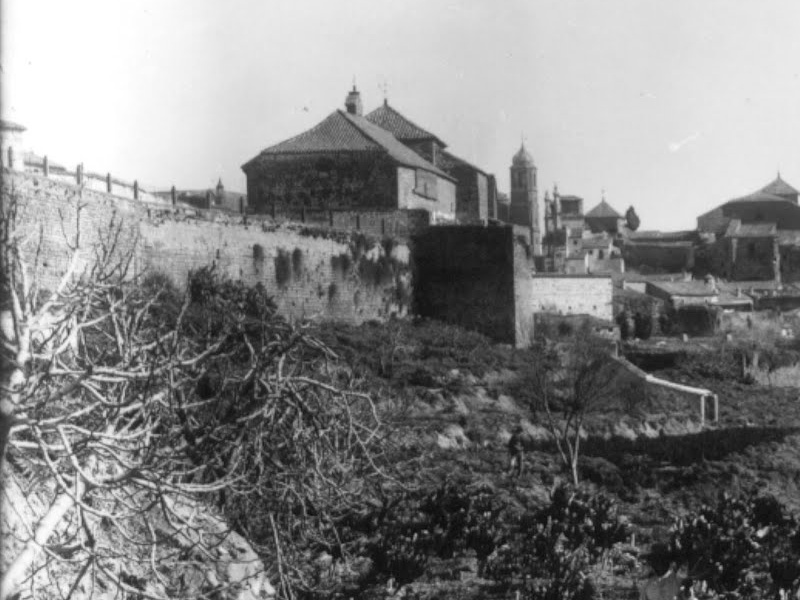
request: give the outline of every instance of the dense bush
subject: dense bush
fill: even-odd
[[[487,558],[496,548],[503,534],[504,528],[506,504],[499,500],[496,490],[486,487],[467,489],[465,485],[447,480],[439,489],[429,493],[405,494],[397,502],[391,503],[393,507],[375,531],[368,552],[377,573],[384,577],[393,576],[400,585],[412,581],[424,573],[429,560],[434,557],[449,558],[473,551],[477,557],[481,568]]]
[[[800,530],[796,519],[786,513],[784,508],[774,497],[751,494],[739,497],[723,493],[715,506],[703,505],[697,514],[675,520],[667,543],[658,547],[650,556],[651,563],[672,563],[688,565],[691,577],[705,582],[710,593],[735,595],[725,597],[748,598],[777,598],[781,592],[793,594],[800,592]]]
[[[525,512],[509,522],[505,542],[490,559],[486,573],[509,588],[521,591],[525,598],[538,600],[575,599],[595,598],[595,587],[588,574],[589,568],[605,557],[614,545],[625,540],[629,533],[627,525],[619,516],[613,502],[603,495],[577,491],[561,486],[554,491],[550,504],[538,510]]]

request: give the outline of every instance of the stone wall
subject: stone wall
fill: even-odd
[[[247,167],[247,193],[250,204],[256,213],[282,213],[298,208],[348,210],[365,207],[388,210],[397,208],[395,196],[397,185],[396,166],[389,160],[368,151],[357,155],[353,153],[340,154],[328,153],[296,155],[266,155]]]
[[[427,229],[412,238],[412,269],[414,273],[413,307],[416,314],[457,324],[480,332],[498,341],[524,346],[530,343],[532,315],[527,303],[530,269],[525,248],[516,243],[511,226],[443,226]]]
[[[459,223],[485,223],[489,216],[489,187],[487,176],[469,165],[459,164],[449,171],[457,180],[456,215]]]
[[[533,312],[540,313],[552,313],[562,315],[576,315],[583,314],[609,321],[613,321],[613,281],[611,277],[586,275],[582,276],[553,274],[538,274],[533,277],[531,285],[531,302]]]
[[[445,221],[452,222],[455,218],[456,188],[455,183],[425,171],[404,167],[397,167],[397,174],[398,187],[397,189],[398,207],[402,209],[422,209],[431,213],[435,222]],[[420,179],[425,179],[435,186],[435,192],[425,196],[421,191]]]
[[[766,237],[759,238],[726,238],[729,252],[728,258],[729,262],[728,271],[730,279],[734,281],[761,280],[772,280],[777,276],[779,257],[776,238]]]
[[[214,265],[219,272],[251,284],[262,283],[274,298],[282,314],[292,318],[321,317],[353,322],[405,314],[409,306],[411,281],[405,237],[379,233],[388,223],[404,227],[407,235],[422,218],[413,212],[401,218],[397,211],[385,214],[382,220],[377,212],[364,216],[364,231],[342,231],[328,225],[300,224],[263,217],[257,219],[211,211],[184,209],[115,197],[86,187],[3,169],[3,202],[9,202],[12,196],[18,199],[18,233],[25,236],[24,254],[32,268],[38,251],[39,264],[35,267],[44,288],[55,286],[68,267],[71,246],[79,239],[83,251],[79,269],[91,263],[98,247],[113,248],[116,256],[132,256],[129,277],[160,271],[182,286],[190,269]]]
[[[636,270],[661,273],[668,273],[693,270],[695,260],[694,249],[692,242],[659,243],[655,242],[626,242],[622,248],[622,254],[627,268]]]

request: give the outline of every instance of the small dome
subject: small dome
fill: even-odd
[[[520,149],[514,156],[512,161],[514,166],[533,166],[534,164],[533,158],[529,152],[526,149],[523,142]]]

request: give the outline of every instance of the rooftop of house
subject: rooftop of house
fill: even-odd
[[[791,287],[791,285],[783,284],[781,282],[773,280],[746,281],[719,281],[717,284],[720,290],[728,293],[735,294],[738,292],[747,293],[762,291],[769,291],[778,290],[787,287]]]
[[[365,118],[372,123],[390,132],[399,140],[404,142],[413,141],[422,141],[431,140],[437,142],[443,149],[447,145],[436,135],[422,128],[389,105],[387,100],[384,100],[384,104],[367,114]]]
[[[439,155],[438,163],[440,167],[446,170],[461,166],[467,167],[484,175],[489,176],[486,172],[465,160],[447,151],[442,151]]]
[[[763,193],[781,196],[784,195],[798,195],[800,192],[782,179],[779,172],[778,173],[776,179],[760,190]]]
[[[242,166],[245,170],[260,158],[285,154],[363,153],[386,153],[396,164],[425,170],[452,181],[453,178],[406,146],[389,132],[367,120],[365,117],[340,110],[336,110],[314,127],[296,136],[267,148]]]
[[[777,227],[775,223],[750,223],[744,224],[738,219],[732,219],[729,224],[724,237],[737,238],[754,238],[777,237]]]
[[[760,190],[753,193],[730,200],[725,204],[733,203],[754,202],[792,202],[784,197],[771,193]]]
[[[586,213],[585,218],[622,218],[622,216],[603,199],[599,204]]]
[[[665,292],[671,296],[713,297],[719,295],[719,289],[713,285],[711,285],[701,280],[677,281],[654,281],[650,280],[647,284]]]

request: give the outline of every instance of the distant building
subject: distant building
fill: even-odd
[[[779,230],[800,230],[800,207],[798,203],[798,191],[782,179],[779,172],[776,179],[757,191],[748,195],[730,200],[701,215],[697,219],[697,229],[701,232],[724,234],[731,220],[737,219],[744,224],[770,222],[776,224]]]
[[[533,250],[534,255],[540,256],[542,252],[542,230],[539,220],[539,207],[537,181],[537,170],[533,158],[523,143],[517,153],[513,156],[510,171],[511,192],[510,194],[509,213],[507,221],[512,224],[518,237],[523,237]]]
[[[782,280],[788,282],[800,279],[800,206],[798,202],[798,190],[782,179],[779,173],[773,181],[751,194],[730,200],[697,217],[698,233],[712,240],[704,249],[709,270],[720,276],[733,280]]]
[[[620,273],[625,271],[625,263],[616,244],[618,236],[624,231],[624,219],[603,199],[600,204],[584,215],[584,199],[574,195],[561,195],[555,185],[552,196],[546,190],[544,199],[546,232],[543,242],[544,252],[548,271],[576,274],[603,273]]]
[[[612,234],[622,233],[625,223],[625,218],[621,215],[602,198],[601,202],[585,214],[584,221],[586,225],[593,233],[600,233],[604,232]]]
[[[247,178],[247,195],[253,211],[263,213],[287,213],[307,209],[338,211],[389,211],[407,209],[422,209],[430,213],[433,221],[454,221],[456,212],[456,179],[397,139],[394,135],[363,116],[360,94],[354,87],[345,101],[346,110],[336,110],[314,127],[294,137],[267,148],[242,166]],[[435,139],[419,140],[421,147],[427,146],[434,154],[439,143]]]

